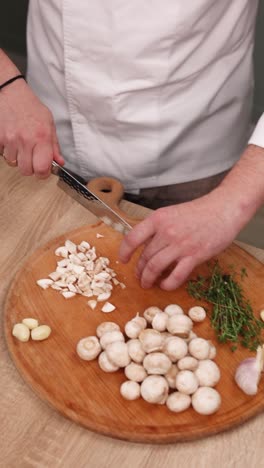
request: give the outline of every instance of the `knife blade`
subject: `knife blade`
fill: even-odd
[[[117,231],[126,234],[133,227],[123,218],[110,207],[94,193],[90,190],[65,169],[54,161],[52,163],[51,172],[59,178],[57,185],[80,204],[86,208],[107,225],[110,226]]]

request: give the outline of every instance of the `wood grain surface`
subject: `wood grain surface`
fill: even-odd
[[[194,330],[198,335],[213,340],[218,350],[216,361],[221,370],[221,379],[217,387],[222,399],[221,409],[215,414],[210,416],[201,416],[191,409],[179,414],[171,413],[165,405],[151,405],[141,399],[131,402],[125,400],[120,396],[119,387],[126,379],[122,370],[112,374],[106,374],[99,367],[97,361],[87,362],[78,358],[75,351],[78,340],[85,336],[94,335],[98,324],[106,320],[116,321],[123,329],[126,322],[138,312],[142,314],[146,307],[156,305],[163,309],[170,303],[179,303],[187,313],[189,307],[198,304],[186,293],[186,285],[173,292],[162,291],[157,287],[144,291],[139,285],[134,273],[137,254],[127,266],[117,263],[121,235],[101,223],[95,225],[82,227],[53,240],[36,251],[23,266],[15,278],[8,295],[5,310],[5,331],[8,348],[19,372],[37,394],[65,416],[89,429],[105,435],[138,442],[171,442],[188,440],[223,431],[241,423],[262,410],[264,406],[263,396],[264,380],[260,385],[260,390],[256,396],[248,397],[238,388],[234,381],[234,373],[239,361],[252,354],[243,347],[232,354],[229,346],[217,344],[208,319],[204,323],[195,325]],[[93,312],[87,305],[87,298],[79,296],[66,300],[56,291],[51,289],[43,290],[36,284],[36,280],[47,277],[50,272],[54,270],[58,259],[53,252],[57,247],[64,244],[67,238],[78,244],[84,239],[95,246],[99,255],[108,257],[120,280],[126,284],[126,290],[116,286],[111,299],[118,309],[110,314],[103,314],[98,306]],[[232,263],[238,273],[243,266],[247,269],[248,277],[244,283],[245,293],[249,297],[255,311],[263,307],[260,294],[264,279],[264,266],[237,246],[233,245],[218,258],[227,273]],[[48,324],[52,329],[52,334],[47,341],[21,343],[11,335],[12,326],[26,317],[36,317],[41,324]],[[194,274],[205,273],[208,268],[204,265],[195,270]],[[98,239],[97,232],[105,236]]]
[[[96,219],[91,213],[75,202],[58,188],[55,176],[40,181],[30,177],[22,177],[17,169],[10,168],[0,159],[0,279],[0,314],[1,318],[0,337],[0,414],[1,421],[0,440],[0,468],[113,468],[121,466],[125,468],[158,468],[163,467],[180,468],[184,466],[191,468],[260,468],[263,464],[264,412],[227,431],[197,440],[164,445],[156,443],[149,444],[129,442],[101,435],[85,428],[60,414],[38,396],[20,376],[9,353],[4,335],[4,304],[16,273],[37,249],[56,237],[76,228],[95,223]],[[121,206],[130,216],[143,217],[151,213],[148,209],[122,200]],[[241,247],[259,260],[264,264],[264,251],[248,244],[240,243]]]

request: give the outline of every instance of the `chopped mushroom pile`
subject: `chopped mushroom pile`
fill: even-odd
[[[210,341],[199,337],[192,331],[194,321],[198,322],[203,321],[206,315],[204,309],[200,308],[190,309],[187,316],[180,306],[171,303],[164,311],[155,306],[147,308],[141,316],[137,315],[126,323],[123,334],[116,322],[103,322],[96,328],[96,335],[83,338],[77,344],[77,353],[81,359],[88,360],[98,359],[98,363],[101,369],[106,372],[114,372],[123,367],[127,380],[120,386],[120,393],[126,400],[135,400],[141,396],[146,402],[158,404],[166,404],[169,410],[177,413],[183,411],[192,406],[197,413],[206,415],[213,414],[219,409],[221,402],[221,396],[214,387],[220,381],[220,369],[213,360],[216,354],[216,348]]]
[[[37,284],[44,289],[51,288],[58,291],[67,299],[71,298],[78,294],[89,298],[96,297],[96,299],[90,299],[88,302],[89,307],[93,309],[96,307],[98,302],[105,302],[101,310],[104,312],[111,312],[115,309],[114,305],[107,301],[111,297],[113,285],[118,285],[122,288],[126,287],[124,283],[120,282],[116,277],[116,273],[110,266],[110,260],[106,257],[97,256],[96,248],[91,246],[88,242],[82,241],[78,246],[70,240],[66,240],[65,245],[58,247],[55,251],[55,255],[62,258],[57,263],[56,270],[50,273],[47,278],[37,280]]]

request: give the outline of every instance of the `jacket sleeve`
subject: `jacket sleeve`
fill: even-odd
[[[264,113],[263,113],[256,126],[252,134],[248,143],[262,147],[264,147]]]

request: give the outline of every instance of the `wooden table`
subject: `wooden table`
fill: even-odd
[[[258,416],[235,429],[221,434],[192,442],[169,445],[154,445],[129,443],[101,436],[78,426],[60,415],[38,398],[22,380],[9,356],[1,326],[0,336],[0,467],[7,468],[83,468],[109,468],[118,466],[124,468],[152,468],[185,466],[189,468],[234,468],[251,468],[264,466],[263,456],[264,414]],[[56,236],[83,225],[95,222],[96,218],[62,192],[56,185],[56,178],[52,175],[48,180],[42,181],[20,176],[17,170],[8,167],[0,160],[0,184],[1,188],[0,217],[0,311],[2,315],[7,291],[15,273],[31,253],[37,248]],[[129,214],[136,217],[142,217],[150,211],[122,200],[122,208]],[[264,251],[244,244],[240,245],[264,263]]]

